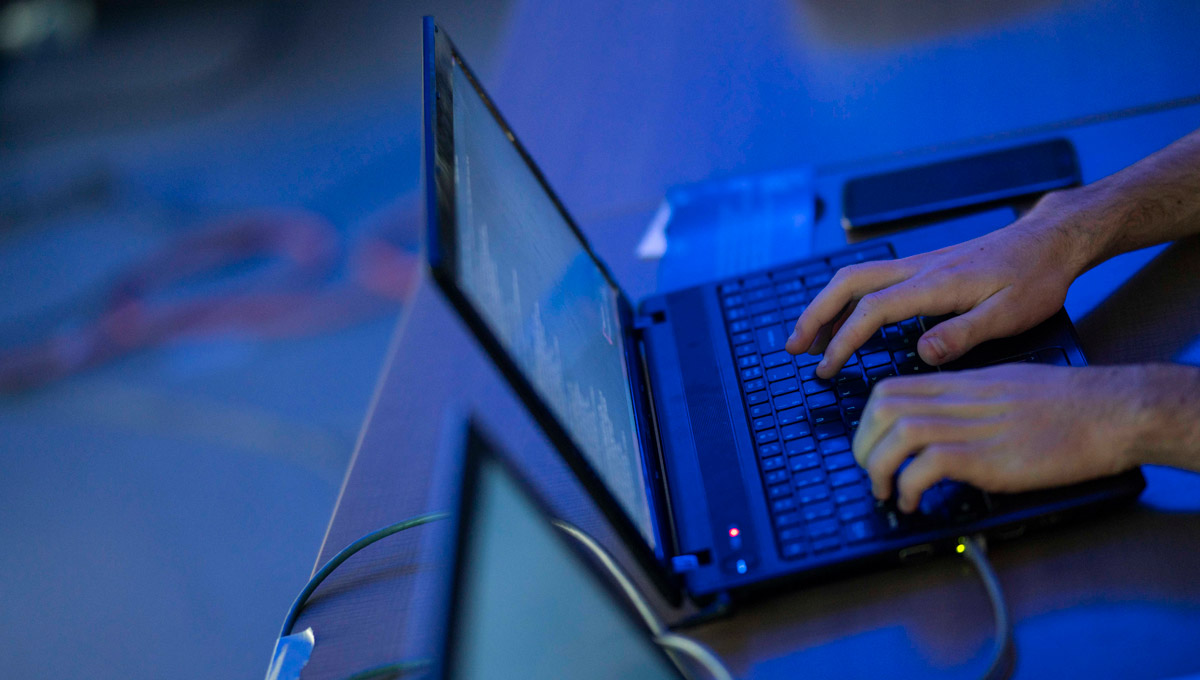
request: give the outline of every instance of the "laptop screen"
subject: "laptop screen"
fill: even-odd
[[[607,588],[497,460],[490,456],[474,456],[478,463],[468,515],[460,518],[463,532],[452,628],[454,636],[447,665],[453,678],[476,680],[544,679],[681,678],[680,673],[653,641],[648,630]]]
[[[452,69],[457,269],[460,289],[550,409],[652,548],[656,546],[636,427],[617,299],[618,295],[457,63]]]

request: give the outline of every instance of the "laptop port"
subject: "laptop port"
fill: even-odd
[[[900,561],[904,563],[916,563],[927,559],[931,557],[933,553],[933,544],[923,544],[916,546],[909,547],[900,550],[898,554]]]

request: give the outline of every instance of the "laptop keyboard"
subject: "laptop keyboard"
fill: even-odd
[[[927,323],[917,317],[883,327],[848,360],[847,365],[831,380],[817,378],[814,371],[821,356],[791,356],[783,347],[802,311],[839,268],[853,263],[894,258],[889,245],[875,245],[725,282],[718,289],[756,450],[779,553],[785,559],[801,559],[834,551],[899,532],[917,531],[932,524],[969,522],[986,510],[986,498],[971,486],[945,481],[924,494],[920,512],[907,515],[896,512],[892,503],[879,503],[871,496],[868,477],[852,456],[850,442],[872,387],[886,377],[937,371],[918,357],[915,346]],[[1066,363],[1066,357],[1026,355],[1009,360]]]

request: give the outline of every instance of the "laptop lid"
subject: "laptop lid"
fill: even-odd
[[[450,453],[464,460],[455,532],[447,623],[437,677],[458,680],[558,679],[569,678],[580,680],[619,678],[676,679],[684,677],[616,587],[593,567],[577,545],[552,524],[552,518],[476,427],[472,426],[459,438],[466,450]]]
[[[458,311],[664,596],[676,604],[680,593],[666,567],[668,533],[658,519],[666,516],[661,475],[646,426],[646,395],[631,333],[631,308],[625,295],[599,260],[446,35],[429,17],[425,22],[425,173],[428,229],[427,252],[434,279]]]

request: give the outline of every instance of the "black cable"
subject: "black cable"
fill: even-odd
[[[363,536],[339,552],[317,571],[292,604],[285,618],[279,637],[283,638],[290,634],[301,611],[307,600],[325,578],[352,555],[366,547],[386,537],[407,529],[445,518],[448,513],[436,512],[422,515],[392,524]]]
[[[999,680],[1010,676],[1014,666],[1015,652],[1011,619],[1000,586],[999,581],[986,555],[986,550],[981,539],[973,537],[960,537],[958,552],[964,555],[976,570],[980,576],[993,609],[996,634],[992,658],[987,670],[983,676],[984,680]]]

